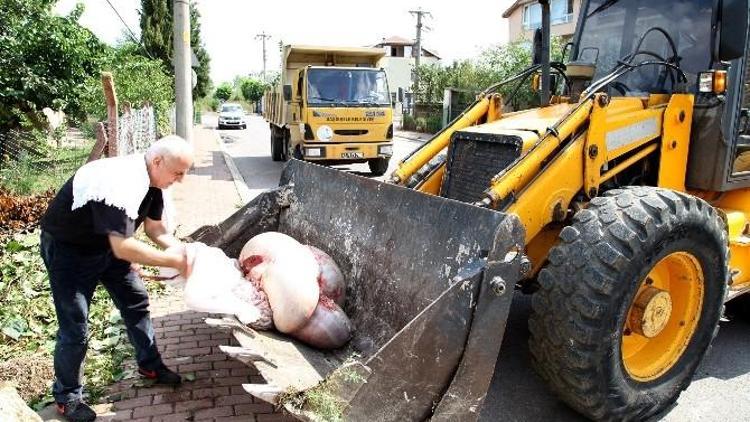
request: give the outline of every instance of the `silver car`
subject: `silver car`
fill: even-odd
[[[241,105],[234,103],[226,103],[221,106],[218,121],[218,129],[233,128],[237,128],[246,129],[245,112]]]

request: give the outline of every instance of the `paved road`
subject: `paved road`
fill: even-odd
[[[700,368],[692,384],[681,396],[676,406],[653,420],[669,422],[717,421],[728,422],[750,421],[750,324],[740,321],[722,321],[720,332],[711,351]],[[531,422],[554,421],[580,421],[580,417],[549,393],[542,382],[529,366],[527,342],[529,337],[526,323],[530,310],[530,297],[518,293],[514,299],[503,344],[492,383],[480,420],[486,422],[503,420]],[[270,159],[269,126],[258,116],[249,116],[248,130],[221,130],[220,135],[251,191],[257,194],[263,190],[277,185],[282,165]],[[404,138],[396,138],[394,148],[394,155],[388,175],[398,160],[420,144]],[[339,167],[345,170],[369,176],[366,164]],[[204,126],[215,127],[216,117],[208,115],[204,119]]]

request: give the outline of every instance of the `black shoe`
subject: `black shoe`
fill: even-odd
[[[57,403],[57,411],[67,420],[73,422],[87,422],[94,421],[97,416],[93,409],[87,404],[80,399],[75,399],[63,404]]]
[[[171,385],[177,385],[181,384],[181,377],[176,373],[172,371],[164,365],[162,364],[154,370],[150,370],[143,368],[139,368],[138,371],[143,377],[147,379],[154,380],[156,384]]]

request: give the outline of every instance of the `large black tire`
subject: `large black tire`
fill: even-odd
[[[368,164],[370,171],[373,176],[381,176],[386,173],[389,163],[389,158],[376,158],[368,160]]]
[[[283,142],[283,138],[280,136],[279,131],[275,126],[271,125],[271,135],[270,139],[271,143],[271,156],[273,161],[283,161],[283,149],[284,147]]]
[[[634,187],[609,191],[602,197],[593,199],[588,207],[575,215],[572,224],[561,231],[558,245],[550,250],[548,264],[539,274],[540,289],[532,298],[532,314],[529,321],[532,364],[556,394],[577,411],[594,420],[643,420],[668,407],[688,385],[717,331],[728,281],[728,250],[725,226],[713,208],[698,198],[659,188]],[[697,312],[700,316],[686,347],[674,363],[648,381],[641,381],[631,377],[623,361],[621,346],[623,336],[633,334],[623,332],[628,312],[641,283],[660,259],[676,252],[686,252],[694,257],[703,273],[703,302]]]

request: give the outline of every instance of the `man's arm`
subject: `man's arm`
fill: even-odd
[[[125,237],[115,234],[110,234],[108,238],[114,254],[118,258],[130,262],[144,265],[169,267],[177,269],[184,276],[188,277],[191,269],[191,263],[188,258],[187,254],[161,251],[147,244],[130,237]]]
[[[180,241],[168,232],[165,226],[161,220],[154,220],[147,217],[144,221],[144,230],[147,236],[159,246],[165,249],[171,247],[181,245]]]

